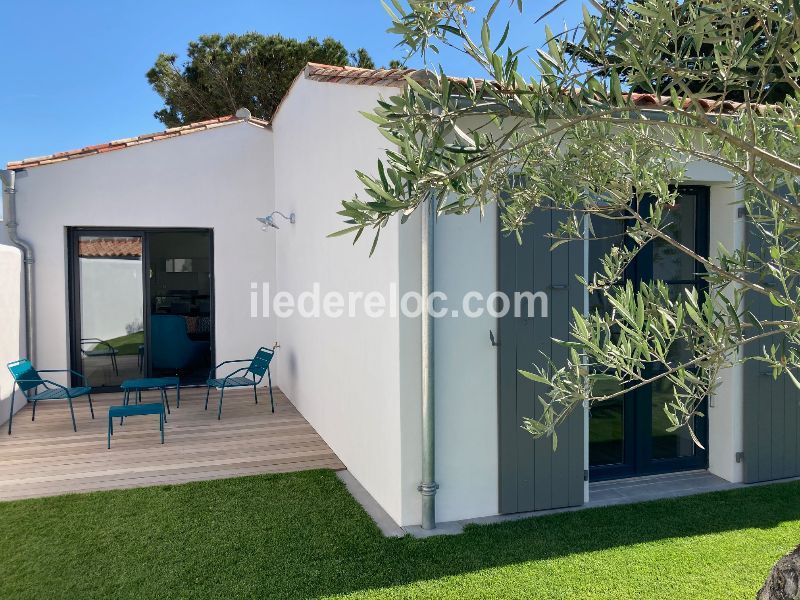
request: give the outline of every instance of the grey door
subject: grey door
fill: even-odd
[[[525,229],[521,246],[516,239],[501,234],[498,251],[498,288],[512,299],[512,310],[498,321],[499,484],[500,513],[508,513],[541,510],[579,505],[583,503],[584,457],[584,411],[575,411],[558,432],[558,446],[554,452],[550,438],[536,440],[521,428],[524,417],[540,417],[542,408],[536,397],[546,392],[543,385],[529,381],[518,374],[519,369],[530,370],[533,363],[544,365],[543,355],[551,357],[557,364],[566,357],[566,350],[551,339],[568,340],[571,307],[582,310],[584,291],[574,275],[583,273],[584,251],[582,242],[570,242],[550,252],[551,240],[546,237],[558,224],[563,215],[550,210],[538,210],[531,216],[532,224]],[[533,317],[514,315],[513,299],[515,292],[544,291],[548,297],[547,317],[540,316],[539,303]]]
[[[800,391],[785,374],[775,379],[767,365],[758,361],[747,361],[743,371],[744,480],[749,483],[798,476],[800,472]],[[785,309],[773,306],[769,299],[758,293],[746,293],[745,298],[746,308],[760,319],[781,320],[791,316]],[[762,355],[764,346],[781,345],[780,335],[750,343],[744,350],[748,356]],[[748,251],[763,254],[766,250],[753,226],[749,225],[747,229]],[[767,287],[773,283],[768,279],[759,281]]]

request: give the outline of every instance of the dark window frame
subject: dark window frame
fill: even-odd
[[[696,469],[708,468],[708,422],[707,399],[703,400],[699,410],[706,416],[696,423],[695,433],[704,448],[696,448],[693,456],[661,459],[652,459],[652,390],[650,385],[625,395],[623,409],[623,463],[590,466],[590,481],[603,480]],[[677,190],[696,195],[695,249],[702,256],[710,256],[710,187],[700,185],[680,185]],[[653,271],[652,243],[646,246],[627,270],[625,280],[632,282],[637,290],[641,282],[651,280]],[[701,274],[705,269],[696,261],[695,266],[698,275],[692,280],[668,280],[672,284],[687,283],[696,284],[700,293],[708,287]]]
[[[69,323],[68,330],[69,364],[73,370],[81,372],[81,346],[80,342],[81,318],[78,241],[80,237],[90,235],[116,237],[125,236],[142,238],[142,267],[143,321],[145,336],[145,367],[143,376],[149,376],[152,369],[149,347],[150,329],[150,311],[146,309],[149,304],[150,293],[149,262],[149,233],[175,233],[186,232],[207,233],[209,237],[210,299],[211,328],[210,335],[210,359],[212,365],[216,364],[215,280],[214,257],[215,245],[213,228],[188,227],[141,227],[137,228],[121,227],[101,227],[79,226],[66,228],[67,278],[67,311]],[[101,393],[119,391],[119,386],[95,386],[94,390]],[[77,376],[71,375],[71,386],[84,385]]]

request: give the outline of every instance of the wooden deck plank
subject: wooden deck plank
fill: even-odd
[[[216,449],[213,453],[184,453],[177,455],[158,457],[140,453],[130,459],[131,466],[128,470],[141,470],[140,462],[146,461],[147,468],[168,465],[178,466],[185,465],[189,466],[201,463],[206,464],[231,464],[250,459],[255,455],[281,456],[285,453],[304,452],[311,448],[319,448],[327,452],[327,446],[318,439],[300,442],[252,448],[241,446],[233,450],[226,449],[219,459],[221,453]],[[113,469],[119,461],[105,460],[95,460],[85,458],[81,460],[55,462],[51,465],[40,463],[31,465],[30,469],[18,464],[11,467],[0,466],[0,488],[9,479],[19,483],[33,473],[39,473],[45,471],[49,473],[64,471],[70,473],[77,470],[83,472],[94,472]],[[213,459],[203,457],[213,456]]]
[[[325,458],[327,454],[324,448],[319,447],[289,452],[276,453],[268,459],[243,459],[227,461],[200,461],[178,465],[150,465],[133,469],[109,469],[91,473],[83,472],[71,472],[22,478],[17,479],[14,484],[0,484],[0,491],[19,486],[48,486],[56,482],[62,482],[66,485],[69,481],[94,481],[101,482],[108,479],[123,479],[133,477],[167,474],[173,474],[232,469],[240,467],[249,468],[281,463],[301,462],[307,459]]]
[[[54,451],[44,454],[10,456],[0,462],[0,473],[11,472],[19,468],[31,470],[39,466],[52,467],[61,464],[109,462],[114,461],[117,457],[98,454],[96,450],[97,443],[105,440],[84,444],[81,448],[68,451]],[[214,452],[224,451],[233,453],[247,449],[285,448],[319,441],[319,437],[313,430],[305,433],[281,434],[272,434],[261,440],[214,440],[212,448]],[[174,460],[189,456],[203,456],[209,453],[208,439],[189,439],[178,448],[167,450],[159,460]],[[121,448],[125,446],[129,461],[133,461],[150,456],[153,452],[142,447],[142,436],[129,435],[123,440],[115,440]]]
[[[115,421],[111,450],[106,450],[107,408],[121,403],[121,394],[98,394],[94,396],[95,420],[90,419],[87,401],[76,402],[75,408],[78,431],[72,432],[68,408],[63,402],[39,404],[35,421],[31,422],[32,406],[28,406],[15,415],[12,436],[0,434],[0,500],[6,500],[156,485],[166,485],[265,473],[277,473],[318,468],[341,469],[345,466],[279,390],[275,390],[275,413],[271,413],[268,391],[259,389],[259,405],[253,403],[252,390],[234,390],[226,393],[222,420],[216,420],[216,396],[212,393],[208,411],[204,410],[205,388],[184,388],[181,393],[181,408],[177,409],[175,392],[169,393],[172,411],[165,426],[165,444],[161,446],[156,417],[131,417],[121,426]],[[156,393],[143,393],[143,401],[159,401]]]
[[[222,435],[216,435],[212,432],[195,432],[171,431],[173,440],[184,442],[179,447],[210,443],[223,445],[227,442],[242,443],[269,437],[284,437],[301,436],[316,433],[307,423],[293,425],[254,428],[226,432]],[[10,459],[16,456],[29,457],[33,455],[44,456],[67,453],[80,453],[87,450],[92,452],[99,441],[105,441],[108,437],[104,434],[82,435],[76,434],[72,441],[64,440],[54,443],[45,440],[39,444],[32,443],[20,444],[20,448],[0,448],[0,452]],[[143,439],[158,433],[158,422],[154,420],[147,429],[135,429],[126,425],[120,428],[115,422],[113,439],[119,443],[128,443],[132,440]]]
[[[338,470],[342,468],[339,459],[324,459],[272,465],[266,470],[262,467],[247,468],[191,473],[183,475],[169,475],[117,480],[109,480],[102,483],[90,483],[86,485],[73,485],[67,492],[60,486],[52,488],[42,488],[17,490],[10,492],[4,500],[24,499],[75,493],[81,493],[151,486],[173,485],[198,481],[204,481],[270,473],[281,473],[324,468]]]

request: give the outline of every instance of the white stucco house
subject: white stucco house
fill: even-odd
[[[387,142],[362,114],[403,85],[408,71],[362,69],[309,64],[297,78],[269,124],[244,113],[175,129],[13,163],[17,234],[34,250],[32,332],[36,363],[92,369],[98,385],[113,388],[125,372],[159,368],[150,345],[160,316],[179,316],[186,343],[205,343],[215,360],[252,355],[256,348],[278,341],[281,347],[273,379],[379,505],[401,526],[420,524],[423,438],[421,318],[388,312],[377,318],[360,311],[335,317],[294,313],[283,318],[262,307],[282,291],[296,298],[304,292],[379,293],[396,297],[422,288],[422,220],[418,214],[402,226],[397,219],[383,231],[374,256],[368,257],[369,245],[327,235],[341,228],[340,203],[362,189],[353,171],[373,172]],[[707,451],[686,444],[680,433],[668,437],[627,417],[649,402],[640,398],[595,414],[575,414],[554,453],[548,440],[535,441],[519,427],[520,419],[535,412],[535,392],[515,375],[543,349],[554,350],[549,339],[567,328],[569,306],[588,308],[589,301],[571,276],[587,269],[582,246],[550,254],[537,228],[520,248],[500,237],[494,206],[484,216],[443,217],[434,225],[434,287],[454,299],[474,290],[486,297],[501,289],[550,289],[551,316],[544,326],[485,314],[476,319],[451,314],[434,325],[436,520],[447,521],[580,505],[589,499],[588,480],[620,478],[687,469],[707,471],[729,482],[762,481],[800,475],[797,402],[793,391],[739,367],[727,371],[716,397],[708,399],[707,421],[700,426]],[[688,233],[700,249],[744,244],[745,227],[738,210],[740,197],[729,173],[699,162],[691,167],[684,194]],[[0,348],[6,363],[24,353],[24,298],[19,287],[0,286]],[[22,281],[22,258],[3,228],[0,234],[0,279],[4,282]],[[102,304],[115,293],[114,306],[126,306],[94,325],[80,308],[85,303]],[[0,372],[0,419],[8,418],[11,379]],[[769,403],[776,418],[745,426],[745,413],[764,414],[763,403]],[[115,368],[99,350],[111,342],[124,349]],[[268,216],[280,227],[263,230],[255,218]]]

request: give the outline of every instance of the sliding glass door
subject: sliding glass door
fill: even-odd
[[[70,232],[71,343],[73,368],[85,374],[93,387],[115,389],[124,379],[178,375],[187,384],[203,382],[213,363],[213,317],[212,236],[210,230],[99,230],[75,229]]]

